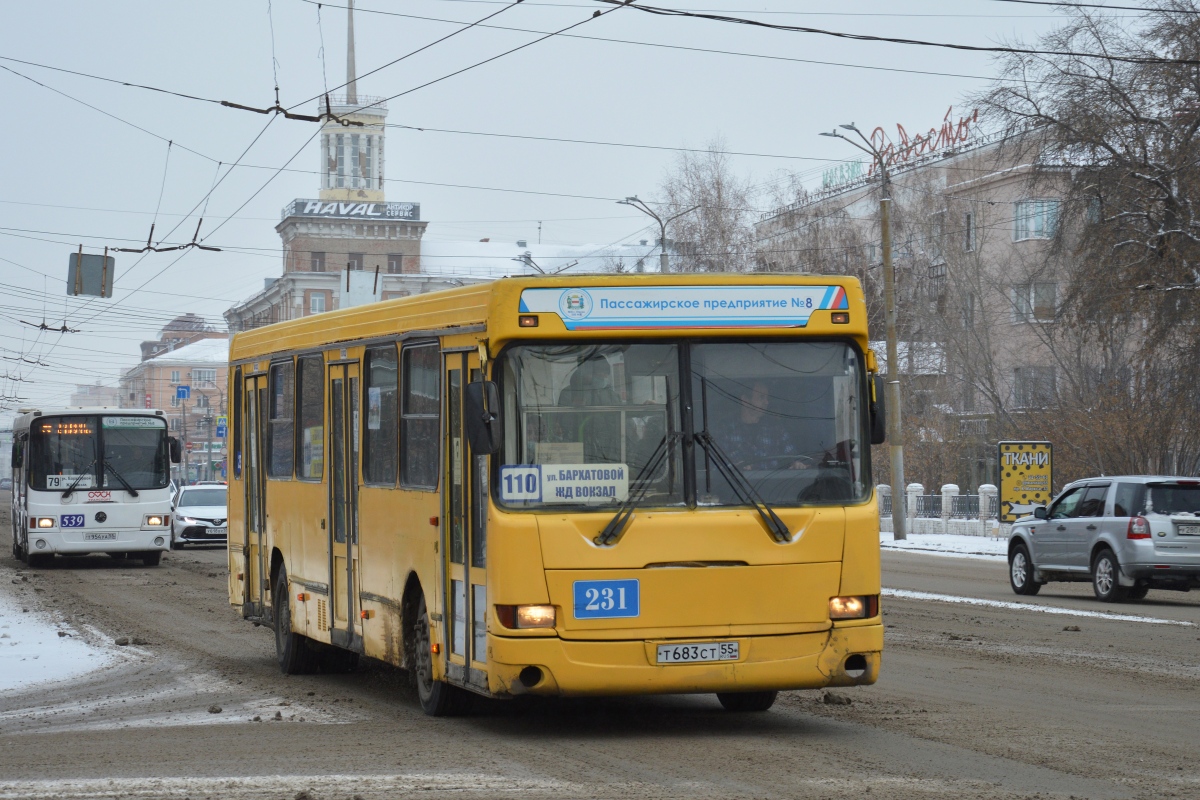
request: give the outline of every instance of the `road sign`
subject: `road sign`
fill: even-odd
[[[1035,505],[1048,505],[1052,496],[1052,446],[1050,442],[1014,441],[1003,441],[998,443],[998,452],[1000,480],[999,493],[999,518],[1001,522],[1013,522],[1019,517],[1031,513]]]
[[[190,399],[190,385],[178,385],[176,388],[176,399],[182,400],[186,400]]]
[[[218,425],[215,432],[215,436],[219,438],[223,438],[227,437],[227,426],[223,425]]]
[[[149,409],[152,408],[152,393],[146,393],[144,398],[145,408]]]
[[[115,259],[107,254],[107,249],[105,255],[70,253],[66,286],[68,295],[87,295],[112,298],[112,294],[115,269]]]

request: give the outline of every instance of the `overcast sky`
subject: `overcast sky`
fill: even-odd
[[[816,183],[831,161],[856,155],[846,144],[816,135],[838,123],[926,130],[986,83],[994,67],[989,55],[769,30],[689,18],[666,18],[625,8],[591,19],[602,3],[579,0],[509,3],[498,0],[360,0],[355,11],[358,73],[362,75],[499,10],[492,20],[358,81],[359,95],[394,96],[577,22],[571,31],[390,101],[388,124],[471,133],[387,129],[386,198],[420,202],[429,240],[537,240],[540,219],[543,242],[604,244],[650,237],[645,218],[614,200],[633,194],[651,199],[680,147],[700,148],[719,135],[728,149],[772,157],[736,156],[733,166],[759,184],[778,181],[781,171],[800,172]],[[273,227],[290,199],[318,195],[316,124],[266,116],[6,60],[1,70],[3,179],[0,183],[0,347],[0,393],[28,399],[19,405],[63,403],[76,383],[115,380],[138,360],[138,346],[177,314],[192,311],[223,327],[221,312],[281,273],[280,241]],[[201,2],[2,0],[0,56],[257,108],[273,105],[276,71],[283,105],[292,106],[343,84],[346,72],[345,0],[320,6],[307,0],[205,0]],[[1061,22],[1050,7],[989,0],[827,1],[652,0],[658,4],[836,31],[982,45],[1036,37]],[[158,207],[155,240],[188,242],[204,210],[203,235],[223,253],[118,254],[115,299],[66,299],[66,263],[80,243],[88,249],[144,244]],[[513,139],[494,133],[647,145],[649,149]],[[203,203],[206,193],[257,137],[241,162]],[[78,329],[78,334],[38,331],[43,321]]]

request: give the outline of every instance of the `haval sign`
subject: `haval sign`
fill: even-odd
[[[420,204],[409,202],[350,202],[295,199],[283,211],[283,219],[292,216],[333,218],[338,219],[360,219],[397,220],[416,221],[420,219]]]

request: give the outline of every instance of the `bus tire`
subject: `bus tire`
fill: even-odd
[[[313,672],[316,665],[316,655],[310,647],[306,636],[291,631],[290,595],[286,568],[281,564],[272,583],[273,591],[272,601],[275,614],[275,635],[277,662],[282,673],[288,675],[309,674]]]
[[[465,699],[461,690],[445,682],[433,679],[433,662],[430,631],[427,609],[423,593],[421,593],[418,601],[414,619],[412,640],[414,648],[410,677],[422,708],[425,714],[436,717],[453,715],[461,711]]]
[[[717,699],[726,710],[732,712],[762,712],[768,710],[775,702],[778,692],[774,691],[761,691],[759,692],[724,693],[717,693]]]
[[[163,552],[159,550],[160,551],[151,551],[143,552],[140,557],[144,565],[148,567],[158,566],[161,561]]]

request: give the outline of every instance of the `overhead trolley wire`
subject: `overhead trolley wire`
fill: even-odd
[[[802,26],[788,25],[745,18],[629,3],[624,0],[595,0],[600,3],[609,4],[619,8],[625,7],[657,16],[691,18],[797,33],[812,34],[856,41],[886,43],[974,52],[1086,58],[1137,64],[1200,65],[1200,59],[1170,59],[1155,57],[1127,56],[1059,50],[1046,50],[1007,46],[986,46],[859,34]]]

